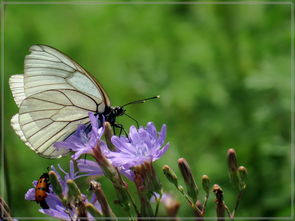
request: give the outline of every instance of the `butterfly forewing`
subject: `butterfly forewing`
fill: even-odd
[[[12,117],[11,124],[15,131],[26,144],[37,153],[44,157],[55,158],[64,155],[67,151],[63,150],[57,151],[53,146],[54,143],[65,139],[76,130],[79,124],[85,124],[89,123],[88,112],[92,112],[103,113],[106,106],[110,105],[109,98],[99,83],[77,63],[56,49],[43,45],[33,45],[30,49],[31,53],[25,57],[24,75],[12,75],[9,81],[15,102],[20,108],[19,113]]]
[[[90,94],[102,100],[106,105],[110,105],[110,103],[107,95],[99,83],[88,73],[78,64],[70,58],[63,54],[59,51],[50,47],[43,45],[34,45],[30,47],[31,54],[30,54],[25,57],[24,82],[24,86],[25,94],[27,97],[31,95],[45,90],[54,89],[75,89],[81,91],[81,92]]]

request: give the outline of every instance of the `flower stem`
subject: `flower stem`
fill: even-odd
[[[91,185],[91,189],[94,193],[96,197],[96,198],[100,204],[102,209],[103,215],[106,217],[110,217],[116,220],[118,220],[117,219],[110,206],[109,205],[104,193],[102,189],[101,184],[95,181],[91,181],[90,183]]]
[[[155,217],[157,217],[158,212],[160,203],[162,197],[162,193],[161,193],[159,198],[156,198],[158,197],[154,194],[153,194],[157,202],[155,213]]]
[[[235,216],[235,214],[238,208],[240,201],[242,197],[242,195],[244,191],[242,190],[240,191],[239,191],[236,201],[234,209],[232,213],[231,214],[231,218],[234,218]]]
[[[115,167],[111,165],[109,161],[104,157],[101,151],[99,143],[98,143],[94,149],[93,147],[93,155],[98,164],[103,170],[106,177],[112,182],[113,186],[115,189],[120,204],[129,214],[130,212],[130,200],[131,196],[127,190],[127,185],[121,178],[119,173]]]

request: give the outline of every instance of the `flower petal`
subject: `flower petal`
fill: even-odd
[[[26,192],[25,197],[26,200],[31,200],[35,201],[35,188],[31,188]]]

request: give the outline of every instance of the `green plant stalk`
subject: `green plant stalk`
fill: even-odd
[[[130,214],[130,199],[132,198],[130,194],[127,190],[127,186],[122,180],[116,168],[112,166],[106,158],[102,154],[98,143],[97,145],[93,150],[93,155],[95,159],[99,165],[103,170],[105,175],[112,183],[117,195],[120,205],[125,209],[128,214]],[[133,199],[131,202],[132,206],[133,204],[134,209],[136,212],[138,211],[136,206],[133,202],[132,204]]]

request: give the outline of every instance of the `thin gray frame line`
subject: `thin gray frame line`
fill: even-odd
[[[295,153],[294,146],[294,93],[294,44],[293,40],[294,34],[294,6],[293,2],[257,2],[253,1],[243,2],[96,2],[92,1],[86,2],[72,2],[10,2],[6,2],[1,0],[1,53],[1,63],[2,61],[1,71],[3,75],[1,75],[0,80],[2,79],[2,90],[1,101],[2,99],[1,108],[2,112],[1,115],[4,120],[4,54],[4,9],[5,5],[22,4],[40,4],[44,5],[49,4],[54,4],[58,5],[67,4],[90,4],[113,5],[117,4],[128,5],[133,5],[137,4],[146,5],[179,5],[183,4],[198,5],[208,5],[212,4],[223,5],[284,5],[291,5],[291,67],[291,216],[289,217],[235,217],[235,219],[240,220],[245,219],[254,220],[264,220],[268,219],[273,220],[280,218],[286,220],[290,220],[294,218],[294,209],[293,211],[294,203],[294,151]],[[12,218],[33,219],[52,219],[49,217],[14,217]],[[4,149],[4,139],[1,139],[1,149]],[[179,217],[177,218],[193,219],[197,219],[194,217]],[[204,219],[215,219],[218,217],[204,217]],[[2,120],[1,130],[4,131],[4,125]],[[171,217],[163,217],[159,219],[171,219]],[[4,161],[4,156],[2,153],[2,164]],[[128,217],[117,217],[123,219],[128,219]],[[5,189],[3,184],[2,186],[3,194]],[[3,133],[1,133],[1,138],[3,138]],[[2,165],[2,170],[4,170],[4,167]],[[106,219],[105,217],[100,219]],[[154,217],[147,218],[150,219]]]
[[[1,73],[2,73],[0,77],[1,83],[1,120],[2,118],[1,125],[1,130],[2,132],[0,136],[1,136],[1,172],[0,183],[2,183],[1,192],[1,197],[2,195],[4,200],[5,187],[4,162],[5,158],[4,157],[4,111],[4,65],[4,12],[5,10],[4,9],[5,5],[4,5],[2,0],[1,0],[0,4],[1,16]],[[3,212],[2,208],[0,212],[1,214],[2,217]]]
[[[292,217],[236,217],[233,219],[238,220],[246,220],[244,219],[251,220],[257,220],[257,218],[263,218],[259,220],[278,220],[276,219],[285,220],[292,220]],[[118,220],[116,219],[123,220],[129,220],[129,217],[115,217],[117,218],[109,217],[93,217],[97,220]],[[147,220],[163,220],[175,218],[175,217],[140,217],[140,219]],[[44,220],[49,219],[53,219],[50,217],[12,217],[16,219],[20,219],[20,218],[24,220],[29,219],[42,219]],[[177,217],[177,218],[181,219],[192,220],[198,220],[198,217]],[[210,220],[214,219],[215,221],[217,217],[199,217],[199,219]],[[225,219],[229,219],[229,217],[225,217]],[[82,217],[81,217],[82,219],[84,218]]]
[[[294,171],[295,167],[294,160],[295,153],[294,138],[294,131],[295,127],[294,123],[294,100],[295,96],[294,89],[294,79],[295,81],[294,74],[294,27],[295,29],[294,22],[294,4],[291,4],[291,34],[290,32],[291,38],[290,37],[291,45],[291,93],[291,141],[291,151],[290,149],[291,154],[291,158],[290,162],[291,166],[291,189],[290,187],[291,195],[291,217],[295,218],[294,217]]]
[[[3,4],[8,5],[185,5],[183,4],[192,5],[213,5],[211,4],[218,5],[271,5],[291,5],[294,3],[291,1],[278,1],[274,2],[268,1],[253,1],[237,2],[233,1],[213,2],[215,1],[209,2],[211,1],[205,2],[207,1],[199,2],[172,2],[174,1],[165,2],[153,1],[149,2],[145,1],[137,2],[123,2],[119,1],[117,2],[95,1],[73,1],[63,2],[51,1],[53,2],[47,1],[44,2],[40,1],[33,2],[29,1],[25,2],[15,1],[3,1]]]

